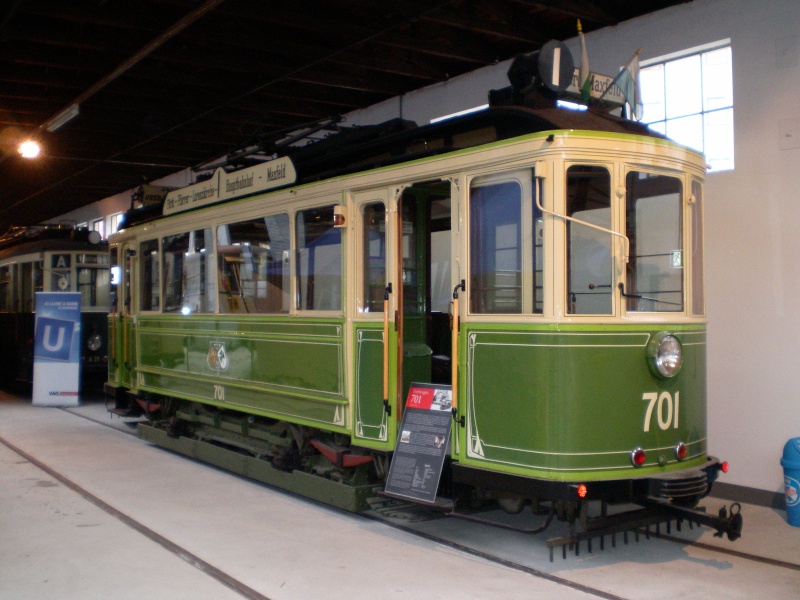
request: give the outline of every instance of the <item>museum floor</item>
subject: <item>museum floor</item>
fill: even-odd
[[[676,598],[797,598],[800,588],[800,529],[787,525],[784,511],[743,504],[744,536],[734,543],[714,538],[711,531],[685,532],[686,542],[653,538],[587,553],[549,560],[545,535],[530,536],[448,518],[399,524],[350,514],[244,479],[155,447],[135,436],[131,424],[106,412],[102,401],[89,401],[70,409],[32,407],[29,400],[0,392],[0,599],[222,599],[226,598],[287,599],[416,599],[609,598],[613,599]],[[708,510],[716,510],[724,502],[709,497]]]

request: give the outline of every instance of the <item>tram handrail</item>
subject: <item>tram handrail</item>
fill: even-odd
[[[596,230],[616,236],[623,240],[624,246],[623,259],[625,264],[629,262],[629,254],[630,242],[627,236],[618,232],[572,217],[554,212],[544,208],[542,205],[540,195],[540,187],[538,184],[542,179],[537,178],[537,185],[534,186],[534,195],[536,206],[543,214],[547,214],[564,220],[574,222]]]
[[[383,316],[383,392],[384,408],[391,416],[389,401],[389,295],[391,292],[391,283],[384,289]]]

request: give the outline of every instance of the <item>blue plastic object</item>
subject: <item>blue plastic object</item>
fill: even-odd
[[[784,470],[785,488],[785,494],[787,517],[787,521],[791,526],[800,527],[800,438],[793,438],[786,442],[784,449],[783,456],[780,462]]]

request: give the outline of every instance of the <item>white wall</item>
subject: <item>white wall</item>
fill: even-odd
[[[613,75],[641,46],[641,61],[727,38],[732,39],[735,125],[735,170],[708,175],[706,194],[707,296],[709,320],[709,446],[712,453],[730,462],[732,469],[723,482],[783,493],[782,472],[779,462],[786,439],[800,436],[800,248],[800,74],[800,43],[797,30],[800,19],[800,3],[795,0],[698,0],[586,35],[591,67],[595,71]],[[349,114],[347,124],[369,124],[400,116],[424,124],[432,118],[485,103],[489,89],[505,87],[509,61]],[[576,38],[568,42],[576,58],[580,55]]]
[[[128,190],[96,202],[79,208],[44,222],[48,224],[71,223],[76,224],[84,222],[88,223],[99,218],[127,211],[131,206],[131,195],[134,190]],[[194,178],[190,169],[185,170],[148,183],[170,187],[184,187],[194,183]]]

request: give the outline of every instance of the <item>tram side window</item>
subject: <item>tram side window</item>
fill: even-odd
[[[683,310],[683,268],[681,203],[681,181],[673,177],[631,171],[626,178],[626,227],[630,245],[630,255],[626,277],[627,310],[643,312],[679,312]]]
[[[114,246],[110,248],[109,255],[110,270],[109,273],[110,277],[109,286],[109,304],[111,313],[118,313],[118,300],[120,278],[119,253],[118,247]]]
[[[586,226],[590,224],[607,229],[611,229],[611,180],[609,171],[604,166],[574,165],[567,168],[567,216],[582,222],[567,221],[567,285],[567,304],[569,314],[612,314],[612,287],[611,234]]]
[[[183,233],[162,238],[162,263],[164,298],[163,312],[177,312],[183,308],[183,301],[185,281],[184,274],[185,269],[184,264],[189,251],[189,233]]]
[[[34,300],[33,304],[35,307],[35,292],[42,292],[44,289],[44,275],[43,260],[33,262],[33,282]]]
[[[13,292],[14,288],[13,281],[13,265],[8,265],[6,266],[0,267],[0,311],[7,312],[11,312],[14,310],[13,299]]]
[[[160,307],[160,300],[159,255],[158,240],[151,240],[140,243],[140,265],[141,279],[140,310],[145,311],[157,311]]]
[[[364,287],[363,294],[364,312],[383,312],[384,291],[386,284],[386,213],[385,206],[381,203],[372,203],[363,208],[363,248],[364,266],[363,283]]]
[[[43,268],[42,261],[36,261],[23,263],[20,270],[20,287],[19,292],[20,296],[20,312],[33,312],[35,303],[35,292],[39,292],[43,291]]]
[[[214,258],[212,228],[205,228],[191,232],[190,236],[188,252],[184,262],[184,287],[183,306],[196,313],[214,313],[216,308],[216,267]]]
[[[219,308],[222,313],[286,313],[289,309],[290,282],[289,269],[289,218],[285,213],[220,226],[217,231],[217,246],[219,277]]]
[[[342,310],[342,269],[341,231],[333,226],[333,205],[298,212],[296,216],[297,254],[297,308],[301,310]]]
[[[489,185],[473,186],[470,192],[470,236],[471,240],[470,271],[470,309],[473,314],[490,313],[521,314],[522,310],[522,197],[520,185],[514,181]]]
[[[108,310],[110,298],[110,272],[108,268],[109,255],[104,254],[77,254],[76,259],[78,290],[81,295],[81,309],[92,308]]]

